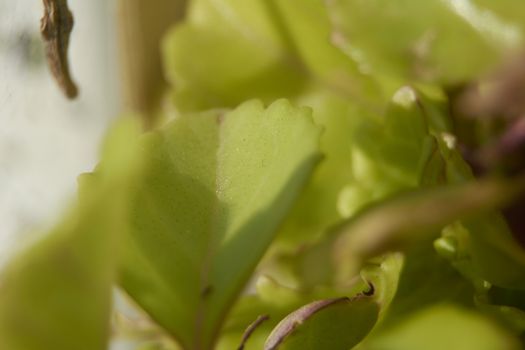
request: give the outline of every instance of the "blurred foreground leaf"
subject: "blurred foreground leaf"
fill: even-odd
[[[517,340],[490,320],[474,312],[450,305],[443,304],[425,309],[415,314],[407,320],[399,323],[391,330],[374,339],[360,349],[367,350],[444,350],[517,350],[521,348]]]
[[[114,129],[104,149],[103,160],[96,173],[81,176],[80,201],[63,221],[47,235],[14,258],[2,274],[0,282],[0,348],[12,350],[40,350],[44,349],[63,350],[103,350],[107,348],[109,332],[109,316],[111,301],[111,290],[114,279],[119,240],[126,226],[126,208],[130,186],[134,180],[138,165],[134,140],[138,134],[138,127],[128,121]]]

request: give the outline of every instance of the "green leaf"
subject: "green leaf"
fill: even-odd
[[[525,251],[513,237],[504,220],[499,214],[493,213],[486,213],[485,215],[476,216],[462,222],[468,236],[462,239],[464,244],[461,255],[463,259],[469,259],[472,267],[478,277],[498,286],[508,288],[514,288],[525,290]]]
[[[270,318],[256,329],[246,344],[245,350],[262,349],[266,339],[278,322],[300,307],[318,300],[338,298],[342,295],[353,296],[373,291],[373,298],[377,304],[381,315],[386,312],[397,290],[398,277],[402,266],[403,258],[400,254],[392,254],[372,263],[367,264],[361,272],[362,278],[357,278],[352,281],[347,281],[344,286],[328,285],[317,285],[315,289],[293,289],[282,285],[267,276],[261,276],[257,281],[256,286],[257,294],[243,296],[232,311],[226,323],[217,349],[223,350],[235,348],[239,343],[244,330],[251,322],[261,315],[266,315]],[[325,259],[330,260],[329,256],[319,258],[319,263]]]
[[[107,348],[109,332],[109,315],[111,303],[111,290],[114,277],[120,236],[126,229],[126,208],[130,186],[135,180],[138,163],[135,154],[134,139],[138,133],[138,127],[129,123],[123,123],[111,133],[105,148],[102,163],[94,174],[84,175],[81,179],[82,185],[79,202],[64,220],[48,234],[14,258],[2,273],[0,285],[0,348],[12,350],[39,350],[43,349],[66,350],[102,350]]]
[[[264,350],[274,350],[278,349],[285,350],[309,350],[322,349],[347,350],[359,343],[370,331],[376,322],[379,311],[379,305],[370,297],[361,295],[351,299],[343,298],[319,300],[304,306],[290,314],[277,325],[268,338],[264,346]]]
[[[437,231],[451,222],[472,214],[502,205],[512,199],[516,185],[494,180],[484,182],[476,182],[459,185],[444,186],[399,194],[368,208],[355,216],[342,223],[339,229],[339,237],[335,244],[336,256],[340,265],[346,267],[341,270],[341,278],[346,279],[353,274],[348,268],[356,265],[355,260],[362,259],[394,249],[398,249],[417,241],[424,241],[437,235]],[[516,259],[524,259],[513,249],[506,252]]]
[[[447,252],[447,248],[441,250],[446,258],[450,260],[456,268],[476,285],[480,286],[486,281],[501,287],[508,288],[525,289],[525,251],[513,237],[503,217],[497,212],[479,208],[477,215],[473,215],[445,228],[442,233],[442,239],[436,242],[438,247],[444,248],[443,244],[452,249]],[[464,183],[473,177],[470,170],[456,150],[444,151],[446,147],[439,145],[444,156],[447,182],[454,184]],[[503,199],[507,198],[504,202],[514,199],[522,193],[524,178],[519,178],[512,180],[508,180],[504,187],[493,193]]]
[[[193,0],[191,4],[185,22],[168,33],[163,44],[164,65],[167,77],[175,89],[173,93],[176,107],[183,112],[219,107],[232,107],[247,99],[257,98],[267,102],[283,97],[294,98],[298,96],[313,83],[325,86],[371,104],[379,103],[372,98],[381,95],[373,79],[361,73],[355,62],[343,54],[328,41],[331,31],[327,12],[320,0],[296,0],[290,1],[260,0]]]
[[[134,350],[180,350],[180,348],[169,343],[165,343],[165,342],[160,341],[158,342],[149,342],[141,345]]]
[[[395,295],[390,296],[391,299],[387,309],[383,313],[383,318],[380,326],[376,328],[377,334],[381,334],[404,320],[411,317],[413,313],[433,304],[446,302],[461,303],[466,306],[473,306],[474,287],[444,259],[435,252],[430,241],[427,240],[410,249],[404,254],[403,265],[396,277],[397,288],[393,289]],[[393,280],[393,276],[384,273],[383,275]],[[392,288],[384,289],[391,292]]]
[[[516,0],[501,0],[496,2],[489,0],[472,0],[475,9],[477,7],[483,10],[485,22],[491,23],[490,24],[487,29],[494,27],[494,31],[500,32],[492,35],[501,38],[506,42],[511,42],[523,43],[525,26],[525,5],[522,1]]]
[[[354,274],[359,266],[359,260],[390,249],[398,249],[436,235],[436,231],[458,219],[465,219],[463,223],[469,232],[467,241],[461,249],[468,250],[468,263],[478,278],[512,288],[521,288],[525,254],[512,238],[501,218],[490,211],[512,200],[524,188],[521,179],[510,185],[496,179],[478,183],[469,183],[473,178],[471,171],[456,149],[454,137],[447,133],[449,122],[441,103],[406,87],[397,91],[383,121],[368,120],[369,127],[363,127],[362,138],[357,140],[353,160],[357,181],[351,183],[342,191],[339,206],[343,214],[350,217],[341,227],[345,237],[337,242],[337,248],[343,260],[341,264],[347,271],[340,272],[343,281]],[[444,183],[451,184],[446,186],[390,195],[401,190]],[[362,210],[364,205],[389,195],[389,199]]]
[[[328,227],[337,223],[342,218],[337,209],[337,199],[342,188],[354,179],[352,149],[356,145],[355,136],[357,127],[362,119],[371,117],[366,110],[340,96],[322,91],[316,90],[300,98],[301,103],[312,108],[315,122],[323,127],[320,143],[320,147],[323,154],[323,160],[316,169],[306,188],[302,193],[279,233],[279,244],[289,251],[296,249],[298,243],[311,242],[320,239]]]
[[[405,269],[406,265],[406,258],[400,253],[390,253],[368,262],[360,272],[360,274],[364,281],[373,287],[375,299],[380,306],[380,319],[384,318],[392,303],[397,294],[402,273]]]
[[[500,328],[490,320],[474,312],[450,305],[444,304],[425,309],[415,314],[406,321],[397,323],[395,327],[389,331],[374,339],[366,345],[365,349],[370,350],[418,350],[422,349],[431,350],[492,350],[496,349],[507,350],[516,350],[521,348],[517,340],[509,333]]]
[[[306,104],[313,107],[315,121],[324,127],[325,131],[321,138],[321,148],[325,157],[313,176],[281,230],[278,244],[287,246],[285,252],[292,256],[297,243],[311,243],[321,239],[328,229],[339,223],[342,218],[351,216],[368,204],[404,189],[417,187],[421,183],[433,183],[432,175],[441,173],[441,167],[437,171],[428,169],[431,156],[440,155],[430,130],[446,129],[446,120],[441,114],[435,113],[436,103],[422,104],[426,97],[410,87],[402,87],[394,96],[388,106],[384,116],[379,116],[358,105],[336,95],[317,91],[300,99]],[[435,161],[439,166],[444,163],[440,156]],[[319,268],[313,267],[318,271],[322,270],[321,264],[314,263]],[[274,250],[283,253],[274,246]]]
[[[245,350],[261,350],[267,337],[280,320],[293,310],[312,300],[310,295],[305,295],[293,289],[282,286],[273,280],[265,276],[262,276],[257,280],[256,287],[257,294],[250,294],[240,297],[226,320],[221,336],[217,345],[217,350],[229,350],[239,347],[243,333],[250,324],[258,317],[262,315],[266,315],[270,318],[255,329],[245,345]]]
[[[420,1],[410,0],[393,2],[377,0],[366,1],[354,0],[333,0],[327,4],[338,40],[339,47],[351,57],[358,57],[368,70],[388,80],[388,78],[403,82],[415,80],[445,84],[451,84],[470,80],[494,65],[507,50],[518,48],[522,41],[520,28],[509,24],[487,9],[477,6],[471,1],[437,0]]]
[[[476,295],[475,299],[477,308],[498,321],[503,325],[516,331],[516,333],[521,334],[525,331],[525,310],[524,303],[525,299],[523,291],[503,289],[498,287],[490,286],[487,289],[483,290]]]
[[[321,288],[309,291],[284,286],[268,276],[261,276],[256,283],[256,294],[243,295],[237,303],[226,321],[217,349],[226,350],[238,347],[244,331],[258,316],[267,315],[269,319],[257,327],[245,345],[245,350],[261,350],[268,336],[281,320],[300,307],[318,300],[338,298],[342,295],[355,296],[371,290],[369,284],[362,280],[355,281],[351,286],[347,285],[344,290],[335,288]]]
[[[447,118],[442,114],[437,112],[439,104],[413,88],[406,86],[396,91],[382,116],[363,118],[356,122],[352,134],[351,161],[351,170],[352,176],[340,192],[337,205],[340,215],[345,218],[352,217],[364,207],[401,191],[416,188],[422,185],[434,185],[441,181],[441,175],[444,162],[439,151],[436,139],[437,135],[447,129]]]
[[[162,326],[177,338],[185,349],[209,349],[213,346],[222,321],[230,307],[273,238],[278,227],[310,175],[319,158],[318,145],[320,131],[312,122],[309,109],[294,108],[286,100],[279,100],[266,109],[257,101],[247,102],[231,112],[216,111],[180,117],[161,130],[147,135],[144,140],[142,152],[147,160],[146,173],[134,199],[132,230],[125,245],[125,257],[122,268],[121,283],[127,292]]]
[[[376,187],[380,181],[377,177],[381,176],[389,183],[391,187],[404,188],[416,187],[419,183],[422,169],[432,150],[433,139],[430,135],[430,123],[424,109],[419,102],[419,93],[413,88],[406,86],[396,91],[389,104],[383,118],[363,120],[358,131],[356,131],[356,140],[357,148],[366,155],[376,168],[377,175],[368,179],[369,183],[375,180]],[[356,164],[356,174],[360,171],[359,164]],[[365,174],[359,180],[366,181]]]
[[[379,339],[393,327],[413,316],[413,314],[423,308],[436,303],[449,302],[457,302],[472,306],[472,298],[473,288],[448,262],[437,255],[433,250],[429,241],[421,243],[404,253],[398,253],[388,254],[375,265],[370,263],[362,270],[361,275],[375,287],[375,297],[381,306],[379,321],[377,325],[358,348],[359,350],[375,348],[369,344],[375,344],[375,340]],[[379,259],[374,257],[373,262]]]

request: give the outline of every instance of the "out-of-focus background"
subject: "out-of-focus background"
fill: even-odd
[[[159,41],[167,28],[182,16],[185,0],[155,0],[156,6],[141,0],[69,0],[68,4],[74,16],[74,25],[69,48],[69,59],[72,76],[79,88],[79,96],[73,101],[66,99],[54,80],[48,68],[40,32],[40,20],[44,12],[42,0],[22,1],[0,0],[0,271],[11,257],[35,240],[56,222],[76,196],[78,174],[92,170],[97,163],[99,145],[112,121],[130,110],[148,115],[163,88],[163,76],[160,62]],[[131,319],[142,316],[115,291],[116,308]],[[110,345],[111,350],[126,350],[134,347],[134,341],[128,337],[114,336]],[[147,127],[150,119],[144,118],[143,122]]]
[[[75,101],[68,101],[62,94],[48,70],[40,35],[40,19],[43,13],[43,5],[41,0],[24,1],[0,0],[0,267],[14,253],[21,242],[26,242],[29,235],[42,231],[54,221],[75,194],[77,175],[91,170],[96,162],[99,142],[107,126],[119,113],[120,99],[118,91],[117,48],[115,17],[115,1],[99,0],[70,0],[69,5],[75,16],[75,25],[70,44],[70,58],[72,74],[80,89],[80,96]]]

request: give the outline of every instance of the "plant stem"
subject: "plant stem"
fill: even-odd
[[[151,128],[155,121],[155,112],[157,108],[160,96],[166,84],[162,70],[160,51],[160,42],[166,30],[184,16],[187,0],[156,0],[152,1],[134,0],[118,0],[118,18],[122,83],[122,89],[124,109],[141,113],[144,118],[144,125],[146,129]]]

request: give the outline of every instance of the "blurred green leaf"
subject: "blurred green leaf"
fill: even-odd
[[[516,241],[512,236],[504,220],[499,214],[493,213],[486,213],[488,214],[473,217],[468,220],[464,220],[463,224],[468,236],[463,238],[463,245],[462,258],[470,260],[471,267],[476,275],[492,284],[502,287],[509,288],[514,288],[525,290],[525,251]]]
[[[114,279],[120,236],[126,229],[126,208],[130,187],[135,180],[139,164],[134,140],[138,134],[138,126],[128,121],[113,130],[105,146],[102,161],[95,173],[83,175],[80,179],[81,183],[80,200],[61,223],[48,234],[15,257],[2,273],[0,285],[0,348],[12,350],[39,350],[43,349],[66,350],[102,350],[107,348],[109,332],[109,317],[111,302],[111,290]]]
[[[121,280],[123,287],[156,321],[177,338],[185,349],[208,349],[213,346],[223,319],[257,263],[272,240],[277,228],[307,180],[319,158],[318,150],[319,130],[312,122],[310,110],[294,108],[287,101],[279,100],[266,109],[257,101],[247,102],[231,112],[216,111],[180,117],[163,129],[147,135],[142,145],[142,153],[146,159],[146,173],[133,201],[132,231],[125,244]]]
[[[370,207],[343,223],[338,230],[339,237],[335,244],[336,253],[340,266],[355,266],[354,259],[362,259],[394,249],[398,249],[411,242],[424,241],[437,235],[437,231],[449,223],[466,216],[499,206],[511,200],[515,187],[506,183],[494,180],[495,181],[475,182],[459,185],[444,186],[400,194]],[[349,272],[342,270],[342,278],[346,279]],[[505,252],[509,254],[516,253],[513,249]]]
[[[525,311],[523,305],[525,299],[523,291],[503,289],[496,287],[489,287],[488,289],[480,292],[475,296],[476,306],[483,312],[499,322],[510,330],[514,330],[518,334],[523,334],[525,331]]]
[[[507,23],[495,13],[476,5],[473,1],[435,0],[422,1],[414,0],[396,1],[370,0],[334,0],[327,3],[339,47],[349,56],[358,58],[368,70],[386,80],[393,79],[403,83],[414,80],[445,84],[452,84],[470,80],[494,65],[507,50],[518,48],[522,41],[520,28]]]
[[[360,72],[355,62],[329,43],[331,31],[327,13],[321,0],[296,0],[290,1],[260,0],[193,0],[190,6],[186,21],[169,32],[164,41],[163,47],[165,71],[174,88],[175,106],[182,111],[206,109],[213,107],[232,107],[247,99],[258,98],[266,102],[282,97],[293,98],[299,95],[311,84],[316,84],[347,95],[369,104],[381,104],[381,99],[375,101],[374,96],[380,96],[380,91],[373,79]]]
[[[385,310],[381,324],[376,330],[380,335],[404,320],[411,317],[413,313],[432,305],[445,302],[458,303],[473,308],[473,299],[474,289],[470,283],[466,280],[444,259],[435,252],[429,241],[425,241],[413,247],[404,253],[403,265],[398,276],[395,276],[397,289],[389,288],[385,290],[395,294],[390,297],[389,309]],[[383,276],[393,278],[394,276],[383,274]]]
[[[298,243],[313,242],[321,238],[328,227],[337,223],[342,218],[337,209],[337,199],[342,188],[354,179],[353,168],[352,149],[355,145],[355,136],[357,126],[362,119],[371,117],[366,110],[340,96],[317,90],[305,95],[300,98],[300,103],[309,106],[313,109],[313,115],[315,122],[323,127],[323,131],[320,141],[320,148],[323,154],[323,160],[317,168],[307,186],[300,196],[296,204],[280,230],[278,244],[288,251],[296,249]]]
[[[430,127],[428,117],[419,102],[419,93],[413,88],[407,86],[398,90],[392,98],[382,118],[370,119],[363,119],[355,133],[354,161],[353,166],[357,185],[362,188],[370,199],[382,198],[401,189],[417,187],[420,183],[422,170],[433,149],[433,138],[430,134]],[[355,213],[351,211],[346,215]]]
[[[347,280],[359,267],[360,255],[367,257],[387,250],[402,248],[419,240],[435,237],[438,230],[456,220],[462,219],[464,239],[454,238],[463,242],[461,248],[471,271],[476,277],[504,287],[523,288],[525,253],[514,240],[501,217],[492,211],[509,202],[523,190],[522,179],[507,183],[503,180],[491,180],[468,184],[473,180],[472,172],[456,148],[456,141],[449,131],[449,119],[439,100],[434,100],[413,89],[406,87],[397,91],[383,120],[367,119],[354,148],[353,166],[357,181],[348,185],[341,193],[339,207],[343,214],[351,218],[339,228],[347,233],[336,243],[339,253],[345,260],[340,262],[343,267],[341,280]],[[405,189],[414,189],[421,185],[428,186],[442,185],[434,188],[416,190],[411,194]],[[369,205],[367,209],[359,211],[364,205],[389,197],[377,206]],[[406,194],[398,193],[404,189]]]
[[[352,162],[351,169],[352,176],[340,192],[337,205],[341,217],[348,218],[353,216],[365,207],[397,193],[423,186],[433,186],[444,182],[445,163],[439,142],[450,129],[449,117],[444,113],[445,109],[439,92],[425,93],[409,86],[404,86],[395,92],[383,115],[355,120],[352,136],[352,144],[350,148]]]
[[[447,257],[457,269],[477,286],[481,285],[486,281],[501,287],[510,288],[525,289],[525,251],[513,237],[504,219],[500,214],[493,210],[479,208],[473,214],[452,225],[447,226],[442,233],[443,240],[437,241],[438,245],[445,242],[452,250],[443,254]],[[464,161],[455,150],[445,151],[445,145],[440,145],[445,161],[447,182],[454,184],[462,184],[473,178],[470,170]],[[523,177],[511,180],[498,180],[505,187],[493,193],[501,199],[507,198],[504,202],[514,199],[523,192],[524,181]],[[464,198],[480,204],[484,201],[466,193]],[[459,204],[460,199],[453,201]],[[500,202],[496,209],[504,203]]]
[[[472,0],[471,3],[474,8],[479,7],[485,14],[484,20],[487,22],[487,28],[496,26],[495,30],[501,32],[500,36],[511,42],[516,42],[523,43],[523,35],[525,28],[525,3],[518,0],[501,0],[497,1],[487,0]]]
[[[425,309],[415,314],[407,320],[396,324],[394,328],[369,342],[366,346],[360,349],[367,350],[441,350],[445,349],[452,350],[512,350],[521,348],[516,338],[499,327],[490,320],[474,312],[450,305],[444,304]]]
[[[429,169],[432,156],[439,155],[431,130],[446,130],[446,118],[434,110],[436,103],[422,103],[426,97],[410,87],[404,87],[397,92],[388,106],[384,117],[378,115],[332,94],[316,92],[303,97],[302,101],[314,108],[314,119],[326,129],[321,138],[321,148],[325,156],[285,223],[280,233],[278,245],[273,246],[274,260],[282,260],[268,274],[282,273],[287,260],[300,259],[301,263],[290,262],[300,269],[308,269],[308,273],[302,274],[301,280],[296,282],[303,285],[315,283],[316,276],[332,274],[324,266],[330,262],[318,257],[320,247],[313,249],[306,249],[311,253],[296,252],[298,243],[314,243],[322,238],[325,233],[343,218],[351,216],[368,204],[407,188],[416,188],[420,183],[433,184],[442,179],[432,179],[441,173],[444,163],[440,156],[436,158],[437,170]],[[279,250],[280,245],[288,246],[286,250]]]

